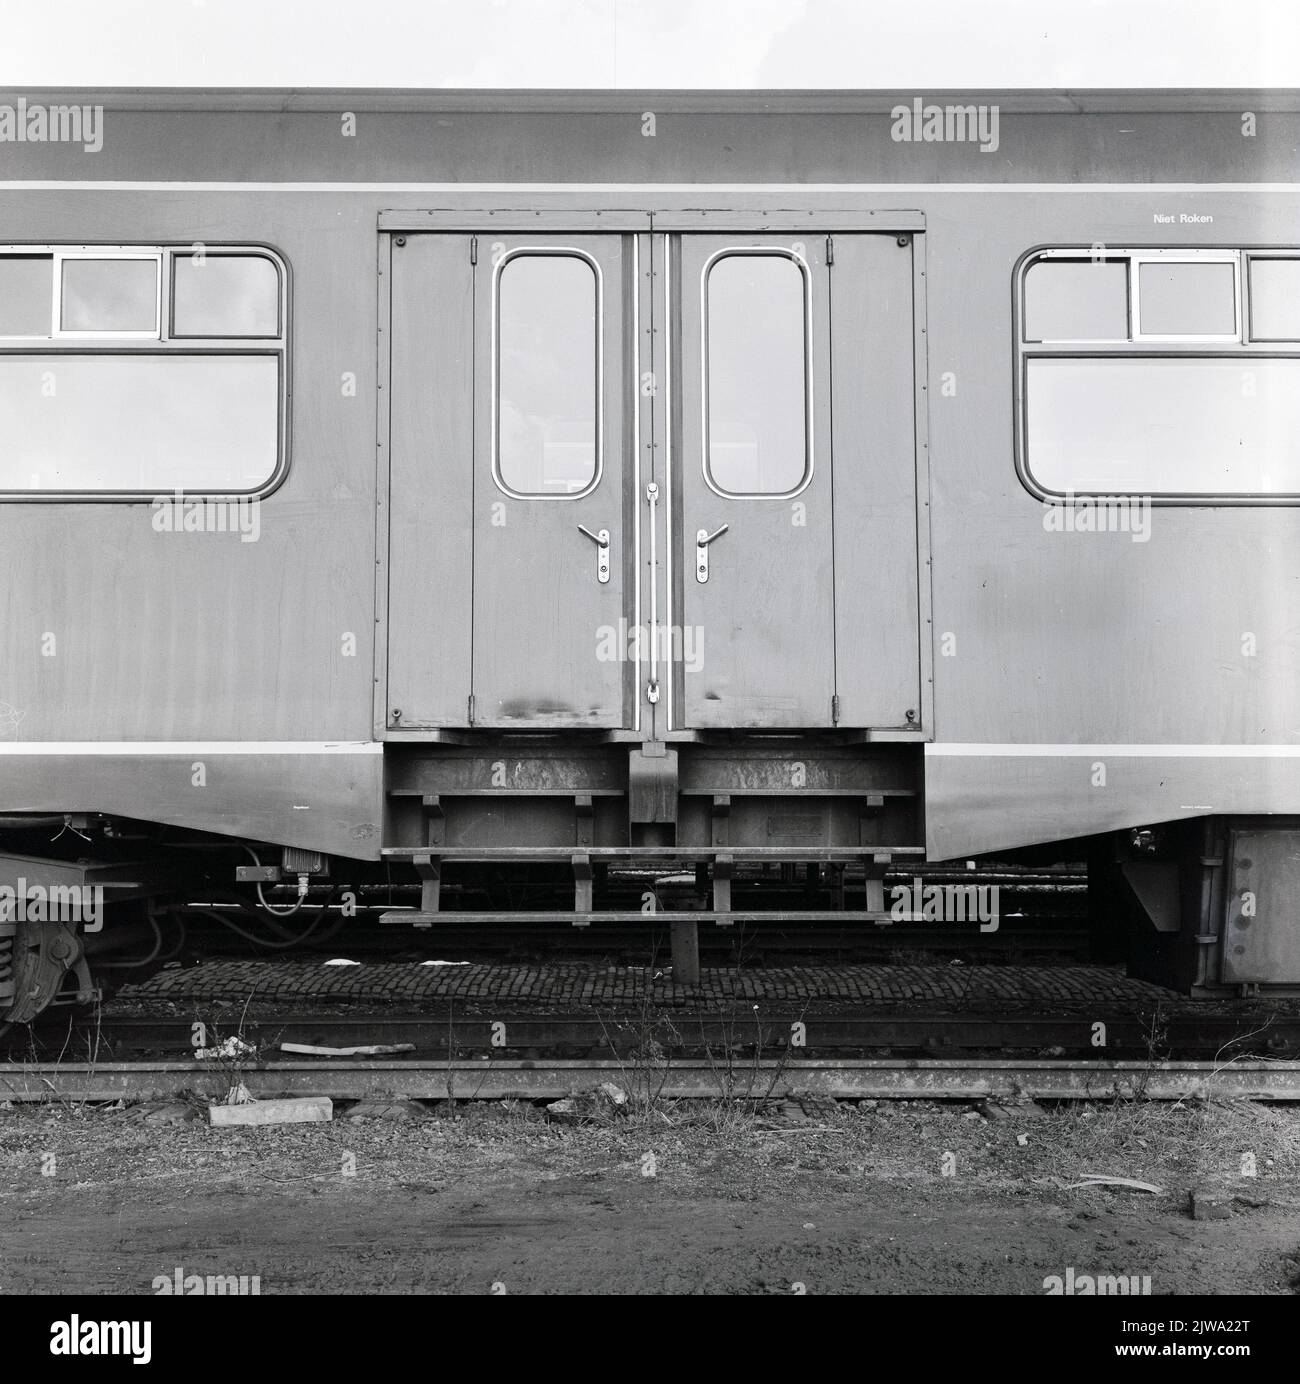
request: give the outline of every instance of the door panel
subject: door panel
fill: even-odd
[[[822,241],[777,237],[684,235],[676,239],[677,322],[674,379],[675,539],[680,574],[674,599],[684,648],[694,648],[697,656],[678,665],[678,722],[686,728],[811,727],[831,725],[834,687],[834,597],[830,407],[829,277]]]
[[[630,576],[624,466],[630,369],[626,300],[627,243],[618,236],[536,236],[481,240],[475,275],[475,391],[473,607],[473,724],[490,727],[623,727],[628,719],[630,680],[616,643]]]
[[[840,726],[919,730],[922,718],[919,611],[913,300],[913,238],[893,235],[836,234],[832,270],[832,360],[834,408],[836,619],[836,682]]]
[[[466,726],[471,685],[471,632],[469,619],[473,542],[473,389],[474,285],[470,235],[435,234],[404,237],[391,253],[389,553],[387,706],[381,722],[391,731]]]

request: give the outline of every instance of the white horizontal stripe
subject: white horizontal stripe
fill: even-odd
[[[316,755],[383,754],[382,742],[310,742],[218,741],[214,742],[158,741],[46,742],[0,742],[0,755],[37,756],[110,756],[133,757],[184,755]]]
[[[542,183],[468,183],[237,181],[0,180],[0,191],[75,190],[127,191],[244,191],[473,194],[480,193],[665,193],[860,193],[959,192],[966,193],[1053,192],[1071,193],[1128,192],[1133,194],[1195,192],[1299,192],[1300,182],[1149,183],[1144,181],[1118,182],[856,183],[664,183],[642,184],[554,182]],[[778,207],[764,209],[779,213]]]
[[[925,746],[926,757],[1009,757],[1180,758],[1300,758],[1300,744],[1028,744],[932,743]]]
[[[155,756],[201,754],[251,755],[256,754],[307,755],[383,754],[383,742],[154,741],[0,742],[0,755],[37,756],[48,755]],[[1249,745],[1245,744],[1075,744],[951,742],[925,744],[927,757],[1028,757],[1231,758],[1300,758],[1300,744]]]

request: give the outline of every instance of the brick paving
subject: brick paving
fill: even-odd
[[[760,969],[704,968],[696,988],[677,984],[666,970],[637,967],[479,963],[452,965],[382,962],[337,966],[316,962],[209,961],[189,969],[166,969],[144,983],[124,987],[119,998],[135,1002],[198,1000],[303,1002],[338,1001],[400,1005],[414,1009],[451,1004],[507,1003],[523,1007],[569,1010],[670,1005],[705,1011],[740,1002],[797,1006],[809,1004],[872,1010],[937,1004],[964,1010],[1059,1009],[1102,1002],[1127,1004],[1178,1003],[1172,992],[1104,967],[959,966],[873,965],[766,967]]]

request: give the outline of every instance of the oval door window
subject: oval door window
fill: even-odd
[[[714,257],[704,270],[704,462],[706,479],[717,492],[731,496],[778,496],[792,494],[806,484],[811,462],[808,399],[808,284],[804,265],[787,251],[725,251]]]
[[[530,252],[526,250],[509,253],[497,267],[495,290],[495,479],[506,492],[519,497],[574,497],[592,489],[600,477],[600,396],[599,283],[597,267],[587,257],[574,252]]]

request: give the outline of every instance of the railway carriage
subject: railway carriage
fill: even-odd
[[[1121,930],[1133,971],[1200,995],[1300,988],[1300,188],[1295,182],[1300,105],[1294,93],[474,93],[110,91],[13,95],[0,126],[0,641],[0,1022],[94,994],[100,961],[157,960],[189,904],[261,920],[291,942],[289,912],[436,930],[458,921],[639,925],[658,906],[708,927],[831,916],[866,930],[896,920],[890,882],[945,861],[1087,859],[1095,908]]]

